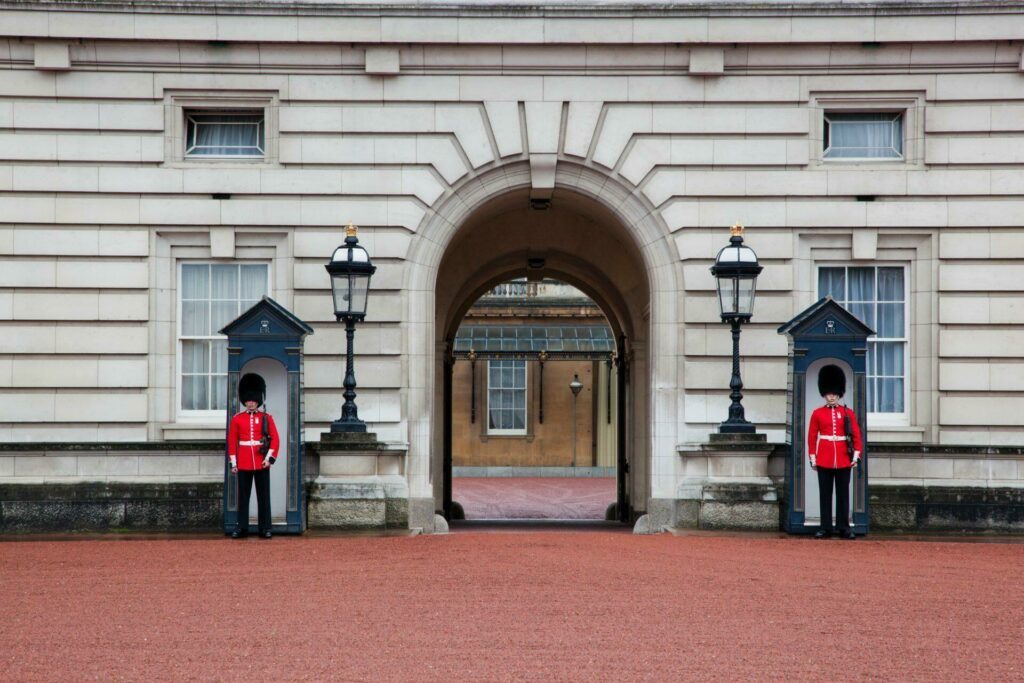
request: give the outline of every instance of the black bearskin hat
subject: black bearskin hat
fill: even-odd
[[[840,397],[844,397],[846,380],[845,374],[841,368],[834,364],[830,364],[823,367],[820,371],[818,377],[818,386],[821,397],[829,393],[833,393]]]
[[[260,375],[253,373],[247,373],[241,379],[238,386],[238,392],[239,400],[243,405],[248,401],[256,401],[258,405],[263,405],[266,393],[266,386],[265,381]]]

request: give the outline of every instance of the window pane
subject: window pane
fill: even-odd
[[[250,112],[232,112],[192,111],[186,113],[186,156],[262,156],[264,147],[264,135],[263,114],[261,110]]]
[[[875,350],[877,359],[876,364],[875,373],[882,376],[902,376],[904,371],[904,343],[900,342],[886,342],[873,344],[871,346]]]
[[[878,398],[876,412],[882,412],[895,413],[903,412],[903,380],[894,378],[879,378],[877,383],[878,389]]]
[[[210,372],[217,374],[226,374],[228,357],[227,350],[227,339],[219,339],[208,342],[211,348],[210,359]]]
[[[234,300],[225,302],[212,302],[211,307],[212,318],[211,329],[211,333],[217,333],[236,318],[238,317],[238,303]]]
[[[267,294],[267,274],[268,269],[266,265],[242,265],[240,272],[240,297],[247,301],[257,301],[263,296]],[[243,311],[253,304],[249,304]]]
[[[904,299],[904,284],[903,282],[904,268],[878,268],[878,297],[879,301],[897,301],[902,302]]]
[[[890,112],[872,113],[858,113],[830,112],[826,114],[825,158],[901,158],[903,149],[902,114]]]
[[[874,268],[850,268],[848,273],[849,279],[849,293],[848,300],[852,302],[867,302],[874,301]]]
[[[526,408],[526,361],[490,361],[489,365],[488,410],[489,415],[488,422],[490,430],[525,430]]]
[[[894,304],[883,303],[878,305],[878,322],[877,335],[880,337],[892,338],[893,337],[899,338],[904,336],[905,329],[904,320],[904,307],[902,303]]]
[[[208,396],[208,376],[204,375],[184,375],[182,383],[182,408],[186,410],[207,410],[209,405]]]
[[[864,304],[850,304],[846,307],[851,313],[866,325],[875,330],[874,317],[874,305],[869,303]]]
[[[227,394],[226,389],[227,383],[227,379],[226,375],[216,375],[211,378],[212,382],[212,402],[210,408],[217,410],[225,410],[227,406]]]
[[[209,351],[208,342],[204,341],[182,341],[182,373],[205,373],[209,371],[209,363],[208,365]]]
[[[181,339],[181,368],[182,410],[220,410],[226,408],[227,341],[217,332],[266,293],[268,267],[264,264],[181,264],[181,335],[187,337],[203,337],[207,339]],[[239,299],[241,288],[248,283],[248,294],[256,298],[247,301]],[[243,283],[239,273],[243,272],[246,279]]]
[[[904,412],[906,408],[903,393],[907,372],[905,360],[906,348],[906,300],[905,269],[901,267],[833,267],[819,269],[819,295],[823,296],[831,289],[837,289],[836,281],[845,273],[848,301],[843,306],[875,331],[876,335],[868,345],[867,366],[867,396],[870,412]],[[902,341],[886,341],[890,339],[899,339]]]
[[[830,296],[839,303],[846,302],[845,291],[845,268],[821,268],[819,271],[819,298]]]
[[[183,300],[207,299],[209,296],[209,266],[206,264],[183,264],[181,271],[182,275],[181,290]]]
[[[209,311],[209,304],[205,301],[182,301],[182,334],[185,336],[206,336],[210,334]]]
[[[234,265],[215,264],[211,266],[211,298],[215,300],[237,300],[238,296],[238,266]]]

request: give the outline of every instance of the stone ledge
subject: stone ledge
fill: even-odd
[[[872,485],[869,489],[869,505],[872,529],[891,531],[928,531],[1012,533],[1024,533],[1024,489],[1016,488],[880,486]]]
[[[189,441],[120,442],[0,442],[0,454],[17,453],[36,454],[41,451],[57,453],[78,452],[115,452],[119,454],[130,452],[150,454],[154,452],[172,452],[185,451],[190,452],[203,451],[222,455],[225,451],[224,440],[193,440]]]
[[[897,455],[901,457],[930,457],[975,458],[980,456],[1017,459],[1024,458],[1024,446],[993,446],[947,445],[895,442],[880,442],[868,441],[867,450],[869,454],[876,457],[880,456]],[[679,455],[686,456],[698,455],[705,451],[721,452],[736,451],[750,451],[766,449],[772,451],[774,455],[788,455],[790,443],[769,443],[761,444],[754,442],[719,443],[698,442],[676,444],[676,450]]]
[[[70,484],[0,484],[0,531],[22,533],[112,530],[121,529],[144,530],[215,530],[220,528],[222,509],[222,483],[180,484],[93,483]]]

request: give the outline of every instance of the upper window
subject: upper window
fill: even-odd
[[[867,368],[867,401],[869,413],[896,414],[906,413],[908,332],[907,299],[904,266],[874,267],[821,267],[818,272],[818,288],[820,297],[831,295],[834,300],[875,331],[876,335],[868,339]]]
[[[859,112],[829,111],[825,113],[824,128],[824,141],[823,158],[832,159],[904,159],[903,112]]]
[[[501,360],[488,362],[488,433],[494,435],[522,435],[527,433],[526,424],[526,398],[527,366],[525,361],[517,360]]]
[[[265,117],[263,109],[237,110],[214,110],[197,109],[185,111],[186,124],[185,137],[185,158],[232,158],[263,159],[265,155]]]
[[[180,410],[185,411],[224,411],[227,403],[227,339],[217,332],[268,294],[268,264],[210,263],[181,263],[179,286],[179,307]]]

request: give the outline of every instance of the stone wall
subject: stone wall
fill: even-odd
[[[499,4],[350,7],[253,4],[227,16],[201,4],[137,8],[98,1],[69,7],[29,2],[0,10],[0,442],[139,443],[222,438],[222,415],[184,415],[179,408],[178,265],[187,260],[238,260],[271,264],[271,295],[316,329],[306,342],[304,439],[313,440],[339,412],[344,334],[334,320],[323,265],[351,219],[377,265],[366,321],[356,336],[360,414],[385,441],[410,451],[406,476],[416,497],[431,496],[436,395],[432,360],[438,353],[431,314],[438,263],[458,226],[444,232],[442,210],[474,196],[481,205],[521,187],[559,201],[590,186],[643,257],[650,300],[635,313],[650,329],[640,354],[650,364],[630,411],[645,423],[631,432],[635,472],[645,480],[634,498],[668,496],[684,477],[675,451],[680,444],[702,443],[728,410],[729,331],[719,322],[709,265],[733,221],[749,225],[747,240],[764,262],[754,320],[743,333],[746,414],[776,443],[785,439],[786,342],[774,329],[816,299],[816,269],[821,265],[897,264],[908,267],[908,412],[896,419],[868,419],[878,440],[919,446],[1012,446],[1021,444],[1024,331],[1024,169],[1024,21],[1015,2],[966,0],[937,6],[862,4],[679,6],[561,4],[508,11]],[[253,162],[183,159],[183,113],[187,107],[255,107],[266,113],[266,156]],[[905,112],[905,158],[884,164],[823,161],[823,114],[834,107]],[[41,466],[70,477],[87,473],[93,463],[0,459],[0,478]],[[187,482],[192,473],[160,471],[167,481]],[[136,477],[156,462],[139,457]],[[672,254],[670,264],[649,255]]]

